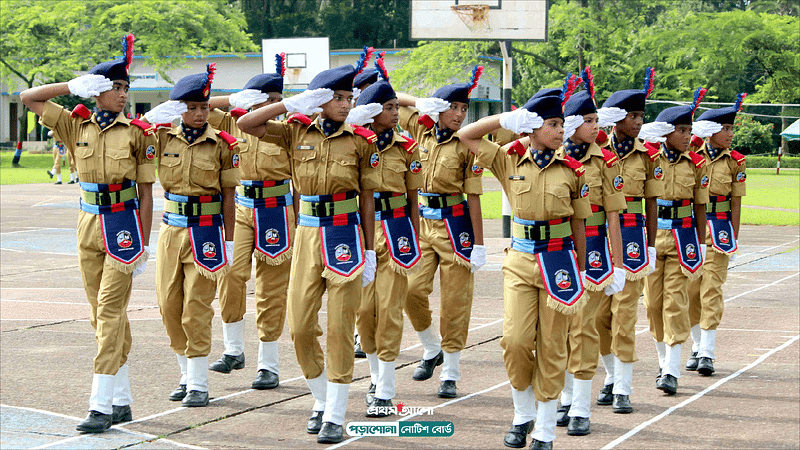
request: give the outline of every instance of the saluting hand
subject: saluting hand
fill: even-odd
[[[289,113],[297,112],[308,116],[323,111],[318,107],[332,100],[334,94],[333,90],[325,88],[317,89],[307,90],[295,96],[284,99],[282,102],[284,106]]]
[[[269,95],[258,90],[254,89],[246,89],[230,95],[229,100],[230,105],[237,108],[249,109],[254,105],[266,102],[269,100]]]
[[[165,123],[171,122],[188,110],[186,104],[182,102],[174,100],[170,100],[155,107],[146,113],[145,114],[145,118],[150,124]]]
[[[73,79],[68,82],[68,87],[71,94],[84,98],[88,98],[100,95],[100,93],[111,90],[113,86],[113,82],[102,75],[92,74],[87,74]]]
[[[347,123],[360,126],[374,122],[373,118],[383,111],[383,105],[376,103],[371,103],[369,104],[361,105],[351,109],[345,121]]]

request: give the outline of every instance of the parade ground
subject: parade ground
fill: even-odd
[[[27,184],[0,187],[0,261],[0,448],[111,448],[200,449],[325,448],[304,430],[314,402],[295,358],[288,327],[280,338],[280,387],[260,392],[249,388],[256,375],[257,339],[252,279],[248,284],[246,367],[227,375],[210,372],[211,404],[203,408],[184,408],[166,397],[178,384],[180,373],[160,316],[155,293],[155,258],[151,256],[146,273],[135,278],[128,311],[134,343],[129,358],[134,420],[97,435],[77,433],[75,426],[87,414],[96,346],[78,265],[75,234],[79,191],[78,185]],[[657,356],[640,300],[636,347],[639,360],[634,366],[632,414],[613,414],[610,407],[592,405],[591,434],[583,437],[566,436],[566,428],[558,428],[555,449],[645,448],[649,449],[800,448],[800,238],[797,227],[747,226],[741,228],[740,249],[724,287],[725,313],[717,335],[716,373],[710,378],[683,370],[677,396],[666,396],[655,388]],[[351,437],[327,448],[375,449],[500,448],[513,416],[510,387],[502,359],[503,280],[501,266],[509,239],[502,238],[500,219],[485,221],[488,262],[475,276],[475,293],[467,347],[462,354],[458,397],[450,400],[437,398],[438,376],[420,383],[410,378],[423,352],[407,319],[396,370],[397,392],[394,403],[425,414],[366,419],[364,397],[370,383],[367,360],[357,358],[345,422],[452,422],[451,437]],[[154,249],[163,206],[163,189],[154,185],[154,231],[149,242]],[[216,299],[211,362],[223,351],[219,307]],[[600,391],[604,374],[601,364],[593,383],[594,397]],[[438,329],[439,288],[430,296]],[[324,300],[319,322],[325,331],[326,309]],[[496,180],[490,180],[486,190],[498,189]],[[690,353],[690,344],[683,347],[684,362]]]

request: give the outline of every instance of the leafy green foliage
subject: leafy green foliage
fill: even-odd
[[[739,114],[736,117],[734,125],[734,135],[731,147],[739,151],[744,154],[772,154],[776,152],[776,148],[773,143],[772,136],[773,124],[763,124],[755,120],[750,116]]]

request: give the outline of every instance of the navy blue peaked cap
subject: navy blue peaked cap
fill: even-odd
[[[365,69],[362,73],[358,74],[354,79],[353,86],[357,88],[362,89],[364,84],[372,84],[378,82],[378,73],[377,69],[373,68],[368,68],[370,69]]]
[[[722,124],[733,124],[738,110],[734,107],[725,107],[725,108],[705,110],[696,120],[699,121],[710,121]]]
[[[183,77],[175,84],[170,93],[169,100],[190,101],[203,102],[208,100],[210,96],[210,91],[211,85],[215,71],[215,63],[207,64],[207,71],[203,73],[190,75]]]
[[[381,81],[374,83],[364,90],[359,96],[356,102],[356,106],[358,106],[372,103],[383,104],[398,97],[389,82],[381,80]]]
[[[449,102],[460,102],[469,104],[470,101],[469,96],[471,84],[469,83],[456,83],[442,87],[435,91],[432,97],[444,99]]]
[[[655,120],[657,122],[665,122],[674,125],[692,125],[692,115],[694,108],[690,105],[682,105],[667,108],[659,113]]]
[[[643,111],[645,110],[646,93],[639,89],[628,89],[614,92],[602,105],[604,107],[616,107],[625,110],[626,112]]]
[[[543,96],[536,98],[532,98],[522,107],[530,111],[535,113],[545,120],[550,118],[559,117],[563,119],[564,115],[562,107],[562,101],[560,96]]]
[[[282,93],[284,84],[284,77],[278,73],[271,73],[269,74],[260,74],[250,79],[243,89],[252,89],[261,91],[263,93],[275,92]]]
[[[354,78],[358,70],[352,65],[345,65],[335,68],[326,70],[316,75],[311,81],[308,86],[308,90],[315,89],[326,88],[335,91],[341,90],[348,91],[352,91]]]
[[[564,106],[564,116],[570,116],[577,115],[581,116],[598,112],[596,106],[588,91],[584,90],[577,93],[571,96]]]
[[[122,58],[108,61],[98,64],[88,71],[89,74],[101,75],[110,80],[124,80],[129,82],[129,67],[132,60],[133,52],[134,34],[129,34],[123,38],[122,44],[123,54]]]
[[[560,88],[545,88],[540,90],[532,96],[529,100],[529,102],[537,98],[548,96],[560,96],[562,89]]]

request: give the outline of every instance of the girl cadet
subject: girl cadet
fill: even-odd
[[[512,246],[503,263],[504,291],[503,357],[511,385],[514,408],[512,427],[504,438],[504,445],[514,448],[525,447],[527,434],[534,427],[532,449],[550,449],[555,438],[557,400],[564,384],[564,375],[567,365],[567,337],[570,315],[578,313],[587,299],[584,289],[585,236],[584,219],[593,216],[589,198],[590,189],[585,180],[583,164],[557,151],[563,140],[563,104],[574,86],[566,82],[561,95],[536,97],[515,111],[484,118],[466,127],[460,133],[463,144],[478,154],[476,164],[492,170],[508,194],[514,217]],[[500,126],[521,135],[530,145],[517,141],[501,149],[496,143],[480,138]]]
[[[586,180],[590,187],[589,196],[593,215],[586,220],[586,287],[589,301],[578,313],[572,316],[569,324],[568,363],[557,421],[557,426],[568,426],[567,433],[571,435],[586,435],[591,432],[589,423],[592,379],[597,368],[599,355],[598,347],[599,339],[595,323],[597,310],[604,297],[617,293],[624,287],[626,275],[622,263],[622,245],[619,222],[619,211],[627,207],[622,191],[624,184],[618,157],[611,151],[600,148],[596,141],[599,130],[594,95],[594,83],[589,67],[580,74],[586,89],[572,96],[565,105],[565,139],[563,147],[567,155],[581,161],[586,171]]]
[[[225,132],[214,129],[207,122],[209,111],[208,102],[215,64],[208,64],[206,72],[187,76],[179,80],[170,92],[170,100],[156,107],[144,115],[150,123],[158,123],[159,179],[165,191],[165,204],[157,251],[156,291],[163,322],[170,340],[171,349],[176,353],[181,373],[179,387],[168,396],[173,401],[181,400],[184,406],[195,407],[206,406],[209,400],[208,361],[211,345],[211,328],[214,311],[211,304],[215,296],[217,280],[228,270],[233,250],[234,206],[234,190],[238,182],[238,171],[234,166],[236,139]],[[167,123],[179,116],[182,124],[173,126]]]
[[[723,313],[722,287],[727,277],[728,265],[738,247],[741,206],[741,199],[745,194],[746,167],[744,155],[730,149],[735,118],[746,95],[742,92],[733,107],[705,111],[692,126],[692,133],[698,137],[699,154],[705,158],[709,181],[709,202],[706,207],[708,230],[705,241],[712,251],[707,253],[701,278],[691,283],[689,293],[689,314],[693,344],[692,355],[686,365],[687,370],[697,370],[703,377],[714,374],[716,331]]]
[[[278,339],[284,329],[288,285],[296,218],[289,186],[291,171],[289,154],[276,145],[264,142],[253,136],[241,133],[235,122],[251,108],[255,109],[281,101],[285,68],[285,53],[276,57],[276,73],[256,75],[246,84],[243,90],[230,96],[212,97],[209,101],[210,107],[209,124],[234,136],[240,142],[235,151],[239,158],[233,163],[239,170],[241,186],[236,186],[236,224],[234,232],[234,252],[231,270],[219,283],[219,294],[225,349],[221,358],[208,369],[225,374],[245,366],[244,345],[246,301],[246,283],[251,275],[251,261],[255,253],[256,265],[256,320],[259,338],[257,377],[252,384],[253,389],[272,389],[279,385]],[[234,106],[229,114],[215,108]]]
[[[688,294],[689,282],[700,277],[707,245],[699,243],[699,236],[705,236],[705,221],[695,219],[705,214],[705,204],[709,202],[708,191],[709,182],[704,158],[694,152],[688,150],[691,137],[692,117],[706,90],[698,87],[692,104],[667,108],[658,115],[655,121],[642,127],[640,137],[649,142],[661,142],[661,152],[658,161],[663,170],[664,192],[658,199],[656,246],[657,256],[655,271],[647,277],[644,300],[652,336],[656,342],[659,360],[660,373],[655,387],[669,395],[677,393],[677,380],[680,376],[681,346],[689,337]]]
[[[424,348],[423,359],[413,373],[413,379],[419,381],[430,379],[436,366],[444,364],[440,378],[441,383],[437,395],[443,398],[453,398],[457,396],[456,382],[460,379],[459,359],[467,339],[473,296],[474,272],[486,262],[480,201],[482,169],[474,164],[474,155],[461,143],[457,132],[465,118],[469,107],[469,94],[476,87],[483,70],[482,66],[475,66],[470,82],[451,84],[438,89],[431,98],[416,98],[406,94],[397,94],[400,105],[400,124],[420,145],[420,161],[410,170],[420,170],[423,176],[420,241],[423,260],[421,268],[410,275],[408,295],[404,306],[406,313]],[[428,298],[433,289],[433,278],[438,266],[440,270],[441,297],[440,318],[441,341],[432,323],[432,315]],[[410,109],[415,104],[418,110]]]
[[[611,296],[604,297],[597,311],[596,325],[600,339],[600,354],[606,373],[604,385],[597,398],[597,405],[612,405],[613,411],[619,413],[632,413],[629,397],[632,392],[633,364],[636,360],[635,341],[638,301],[644,288],[644,277],[655,268],[655,240],[656,220],[646,220],[643,212],[647,212],[647,217],[654,218],[656,214],[656,198],[663,193],[663,171],[657,162],[659,151],[646,149],[637,137],[642,126],[646,99],[653,91],[655,70],[649,67],[646,71],[643,90],[633,89],[614,92],[598,111],[599,127],[614,126],[609,138],[601,147],[618,155],[624,183],[623,190],[628,207],[619,213],[623,249],[622,262],[626,270],[627,281],[622,291]],[[643,210],[642,203],[643,197],[645,205]]]
[[[152,184],[155,180],[154,162],[156,139],[149,125],[141,121],[127,119],[122,112],[127,102],[129,82],[129,67],[132,59],[134,35],[130,34],[123,39],[123,57],[96,65],[87,74],[65,83],[48,84],[23,91],[20,96],[24,104],[42,118],[42,123],[63,140],[76,162],[80,180],[81,196],[77,230],[79,264],[84,286],[91,310],[90,321],[95,331],[97,344],[89,414],[76,428],[81,432],[104,432],[113,424],[132,420],[130,405],[132,401],[127,360],[131,347],[131,333],[126,311],[131,293],[132,277],[144,272],[149,252],[148,246],[152,219]],[[48,99],[67,94],[88,98],[93,97],[97,106],[93,113],[80,104],[70,113]]]
[[[418,239],[419,217],[417,189],[422,186],[418,144],[411,139],[402,136],[394,131],[399,119],[399,106],[396,94],[390,85],[382,54],[375,62],[380,79],[362,92],[347,119],[350,124],[365,125],[377,134],[377,152],[370,156],[370,163],[375,169],[375,248],[378,264],[375,281],[364,288],[356,323],[370,369],[371,383],[366,400],[368,417],[384,417],[391,414],[395,392],[395,360],[399,354],[403,325],[403,303],[408,290],[408,272],[418,267],[421,256]]]
[[[368,284],[375,278],[376,260],[373,248],[374,210],[371,156],[377,152],[375,133],[344,123],[352,106],[353,79],[363,68],[373,50],[366,47],[356,67],[348,65],[324,71],[314,77],[305,92],[249,113],[239,119],[237,125],[244,132],[281,147],[293,158],[293,186],[301,195],[299,217],[291,269],[288,299],[288,320],[297,358],[315,401],[312,414],[307,424],[307,433],[316,434],[319,443],[342,442],[349,387],[352,380],[355,315],[361,299],[362,284]],[[322,332],[318,320],[322,296],[328,290],[327,317],[327,363],[318,339]],[[286,112],[299,112],[284,122],[270,120]],[[317,112],[321,113],[313,120],[306,116]]]

